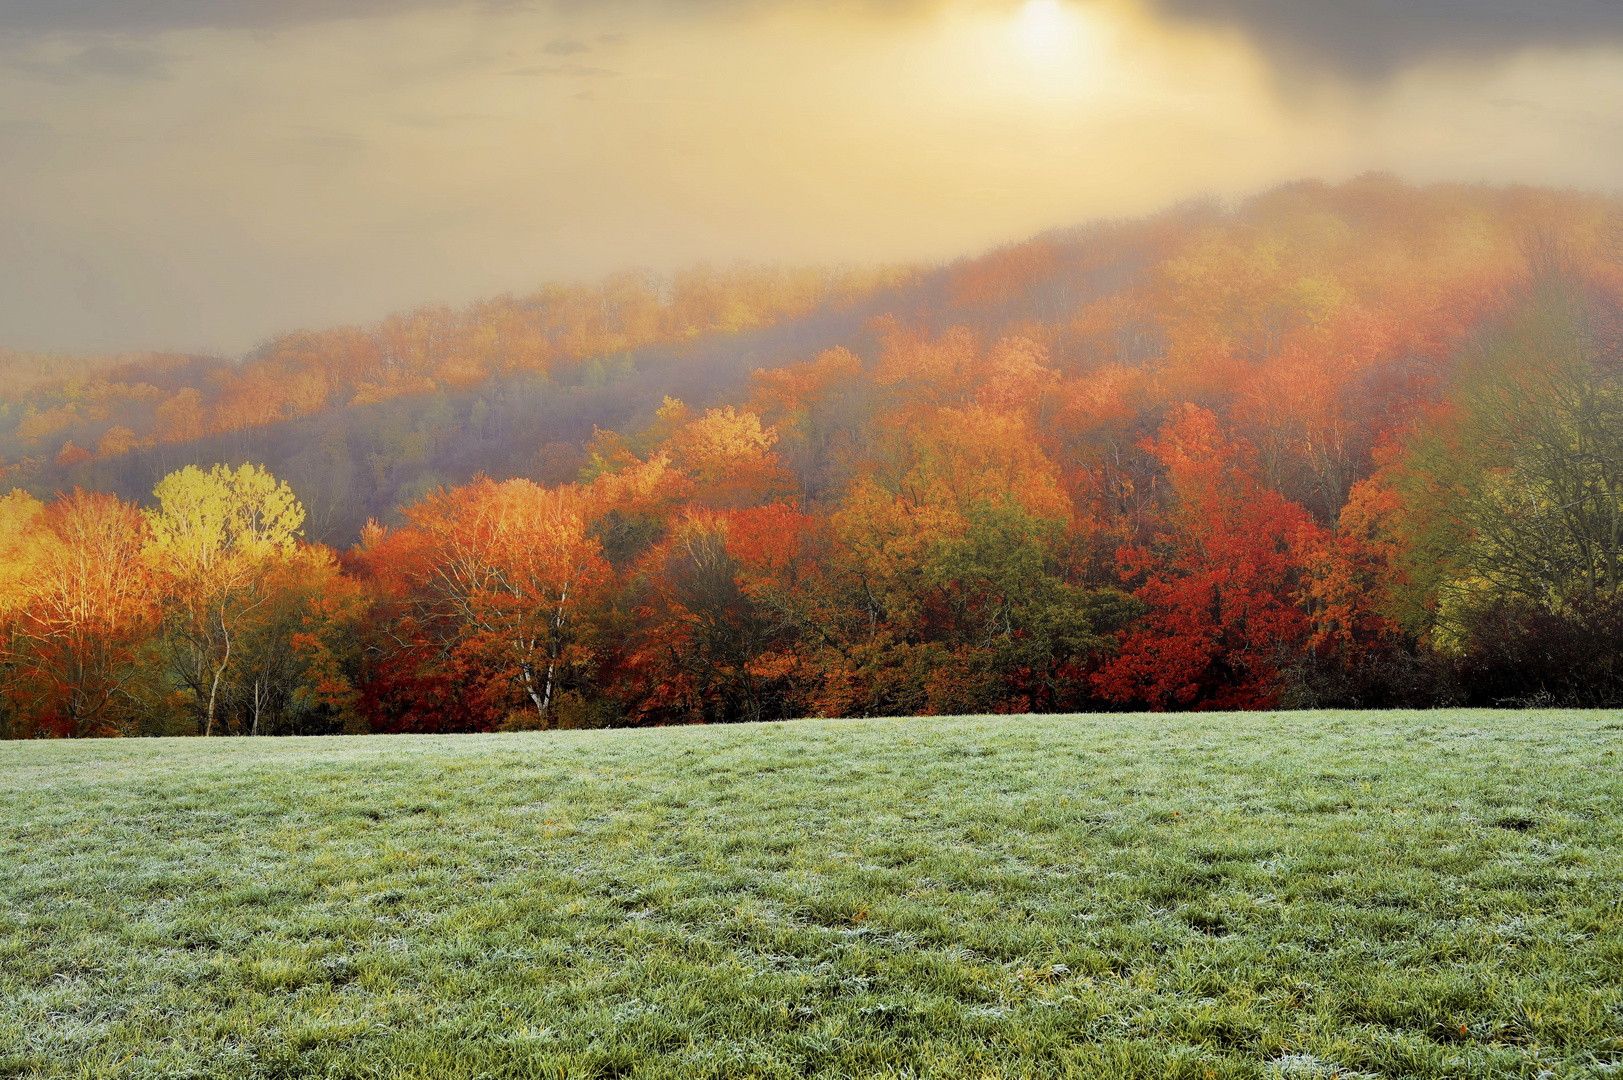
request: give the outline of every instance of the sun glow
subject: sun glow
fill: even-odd
[[[1033,58],[1045,61],[1061,60],[1073,53],[1080,39],[1080,21],[1076,14],[1057,0],[1028,0],[1017,15],[1016,36],[1023,50]]]
[[[206,16],[112,46],[72,29],[0,48],[0,158],[8,167],[0,215],[0,345],[52,351],[118,351],[136,344],[192,352],[242,352],[288,325],[357,323],[428,298],[453,302],[641,265],[665,272],[699,259],[807,262],[943,260],[1064,222],[1144,213],[1203,191],[1234,198],[1294,175],[1337,179],[1384,167],[1414,180],[1483,180],[1613,189],[1623,168],[1623,49],[1532,48],[1501,59],[1448,52],[1378,83],[1351,85],[1276,66],[1264,45],[1223,19],[1163,16],[1283,8],[1241,0],[761,0],[697,3],[335,3],[236,6],[298,9],[271,33]],[[24,7],[95,10],[168,26],[169,12],[199,5],[78,3]]]

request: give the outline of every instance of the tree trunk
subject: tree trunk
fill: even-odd
[[[544,727],[547,721],[547,715],[550,705],[553,690],[556,662],[549,659],[546,676],[541,707],[543,722]]]
[[[206,713],[205,737],[211,736],[215,714],[219,685],[229,661],[231,650],[231,645],[229,633],[226,629],[224,614],[222,610],[221,620],[222,632],[225,643],[225,651],[220,663],[214,671]]]
[[[527,661],[521,667],[521,672],[526,694],[537,709],[542,731],[548,728],[548,697],[550,697],[550,672],[549,670],[548,694],[546,698],[536,690],[533,669]]]

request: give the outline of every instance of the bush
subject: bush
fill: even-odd
[[[1467,649],[1458,661],[1459,681],[1465,690],[1466,704],[1477,706],[1562,707],[1609,708],[1623,706],[1623,596],[1570,602],[1558,613],[1532,604],[1501,602],[1472,613],[1466,625]]]
[[[1458,705],[1464,697],[1456,664],[1448,658],[1412,644],[1374,651],[1350,662],[1337,654],[1328,657],[1306,656],[1282,667],[1281,704],[1286,708],[1310,709],[1333,708],[1379,709],[1394,708],[1434,708]]]

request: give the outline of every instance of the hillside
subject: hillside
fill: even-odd
[[[401,395],[386,400],[337,406],[305,416],[141,448],[103,458],[42,465],[25,488],[41,496],[78,485],[146,502],[160,477],[182,465],[250,461],[262,463],[291,484],[309,511],[306,536],[342,548],[354,543],[368,518],[398,521],[397,506],[412,503],[440,485],[462,483],[480,473],[502,478],[520,476],[554,484],[574,480],[587,459],[585,447],[598,427],[635,429],[649,425],[666,394],[704,403],[727,398],[756,369],[845,342],[865,339],[864,321],[880,309],[872,300],[852,309],[830,310],[778,327],[702,336],[685,343],[652,346],[548,370],[490,378],[475,386]]]
[[[278,341],[239,368],[175,362],[170,381],[218,382],[192,436],[17,466],[32,486],[0,504],[12,580],[0,581],[0,610],[12,632],[2,730],[26,733],[437,731],[964,712],[1623,703],[1623,202],[1585,193],[1455,186],[1416,188],[1371,175],[1342,185],[1292,184],[1228,209],[1199,203],[1146,219],[1059,231],[928,272],[804,276],[746,268],[637,292],[634,279]],[[117,421],[110,381],[30,391],[88,396],[36,410],[13,430],[33,432],[51,415]],[[176,417],[184,387],[145,390],[154,424]]]
[[[658,386],[704,395],[742,379],[750,364],[848,337],[866,313],[893,305],[897,287],[913,278],[912,270],[790,270],[742,265],[723,270],[698,266],[664,281],[645,273],[619,273],[594,286],[549,286],[527,297],[506,297],[460,309],[426,307],[392,316],[375,325],[282,335],[235,363],[211,357],[147,354],[76,358],[0,352],[0,377],[8,384],[0,414],[0,477],[42,496],[78,485],[145,500],[159,477],[179,464],[229,459],[267,461],[280,474],[296,478],[301,496],[324,511],[313,520],[313,539],[352,543],[364,521],[445,482],[462,482],[478,470],[505,476],[554,471],[563,446],[580,447],[599,419],[623,424],[648,404],[636,371],[651,369]],[[781,326],[781,332],[761,341],[761,329]]]
[[[748,396],[747,375],[843,346],[874,364],[882,348],[872,320],[888,314],[905,333],[967,330],[984,346],[1014,335],[1040,344],[1075,396],[1122,391],[1099,383],[1158,379],[1158,392],[1236,408],[1249,428],[1274,422],[1258,412],[1353,409],[1351,445],[1321,448],[1338,459],[1314,463],[1280,445],[1268,465],[1295,496],[1332,518],[1393,412],[1489,311],[1521,268],[1521,243],[1540,230],[1560,235],[1607,211],[1596,199],[1534,191],[1446,188],[1415,191],[1374,177],[1337,189],[1298,184],[1228,211],[1200,203],[1149,220],[1062,230],[933,271],[842,272],[696,268],[664,285],[645,275],[620,275],[593,287],[558,287],[461,309],[423,308],[368,327],[284,335],[235,365],[203,357],[9,358],[6,371],[77,367],[68,376],[17,381],[0,418],[0,454],[12,481],[42,497],[78,485],[145,500],[158,477],[181,464],[255,459],[288,479],[313,509],[313,537],[347,545],[365,522],[444,483],[462,483],[478,472],[551,481],[572,477],[594,428],[643,428],[667,394],[700,407]],[[1295,400],[1257,401],[1259,385],[1282,380]],[[1312,441],[1319,432],[1270,431],[1266,442]],[[1348,394],[1375,395],[1361,406],[1332,401]],[[1325,349],[1348,353],[1331,365],[1320,363]]]
[[[1615,713],[1431,713],[963,718],[445,738],[0,744],[0,1046],[0,1073],[10,1076],[314,1076],[964,1077],[1606,1075],[1623,1056],[1623,863]]]
[[[876,316],[902,334],[968,332],[982,349],[1013,336],[1041,346],[1074,422],[1062,438],[1091,440],[1101,424],[1148,431],[1171,398],[1218,407],[1263,451],[1271,485],[1332,521],[1352,484],[1371,470],[1370,450],[1439,384],[1453,349],[1493,314],[1523,268],[1529,237],[1593,231],[1616,208],[1594,198],[1528,189],[1410,188],[1369,177],[1338,189],[1308,184],[1285,188],[1228,211],[1200,203],[1145,221],[1060,230],[940,269],[872,273],[695,268],[663,286],[647,275],[618,275],[594,287],[550,287],[529,297],[402,313],[371,327],[283,335],[237,365],[202,357],[0,358],[14,385],[0,414],[0,459],[12,483],[43,497],[78,485],[144,501],[160,476],[185,463],[255,460],[287,479],[311,511],[310,538],[347,547],[369,516],[392,520],[395,507],[479,473],[556,482],[575,478],[594,429],[642,430],[667,395],[699,408],[749,398],[748,376],[844,346],[872,366],[885,350]],[[66,377],[16,374],[71,367]]]

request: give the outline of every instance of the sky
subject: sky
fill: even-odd
[[[241,354],[280,331],[368,321],[423,302],[459,303],[640,265],[663,273],[700,260],[794,263],[942,262],[1049,228],[1146,213],[1195,196],[1235,199],[1296,178],[1336,180],[1379,169],[1411,181],[1524,182],[1614,192],[1623,187],[1623,0],[368,0],[0,0],[0,346],[33,351],[90,352],[153,349]]]

